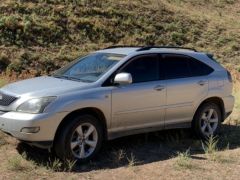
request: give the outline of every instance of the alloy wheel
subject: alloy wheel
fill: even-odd
[[[98,141],[98,134],[96,129],[92,124],[88,123],[82,123],[84,124],[80,124],[74,131],[72,135],[70,146],[71,146],[71,150],[75,158],[80,159],[84,159],[88,157],[93,153],[96,148]]]
[[[217,111],[214,109],[210,108],[203,112],[202,116],[201,117],[200,125],[202,133],[206,136],[210,136],[213,135],[217,128],[218,127],[219,119]]]

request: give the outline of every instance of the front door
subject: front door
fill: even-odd
[[[113,131],[117,131],[133,129],[139,129],[158,126],[164,126],[164,120],[166,97],[166,86],[165,82],[161,76],[162,73],[159,72],[159,60],[158,55],[154,54],[137,57],[131,60],[118,72],[126,72],[131,74],[133,79],[133,84],[117,86],[112,90],[112,121],[111,126]]]

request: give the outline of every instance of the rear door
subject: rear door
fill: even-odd
[[[194,103],[203,98],[207,96],[208,92],[208,77],[207,75],[211,73],[212,69],[206,65],[199,61],[190,57],[184,55],[170,54],[162,54],[162,60],[164,65],[167,91],[166,109],[165,126],[171,125],[175,125],[184,123],[192,121],[193,115],[193,109]]]

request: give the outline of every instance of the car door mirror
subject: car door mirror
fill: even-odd
[[[133,83],[132,82],[132,77],[130,73],[119,73],[115,76],[114,80],[114,84],[125,85]]]

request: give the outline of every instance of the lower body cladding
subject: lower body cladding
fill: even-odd
[[[14,112],[7,112],[5,113],[0,115],[0,130],[22,141],[35,146],[42,148],[50,148],[52,145],[57,128],[61,121],[67,114],[67,112],[64,112],[52,114],[42,113],[44,114],[33,114]]]

